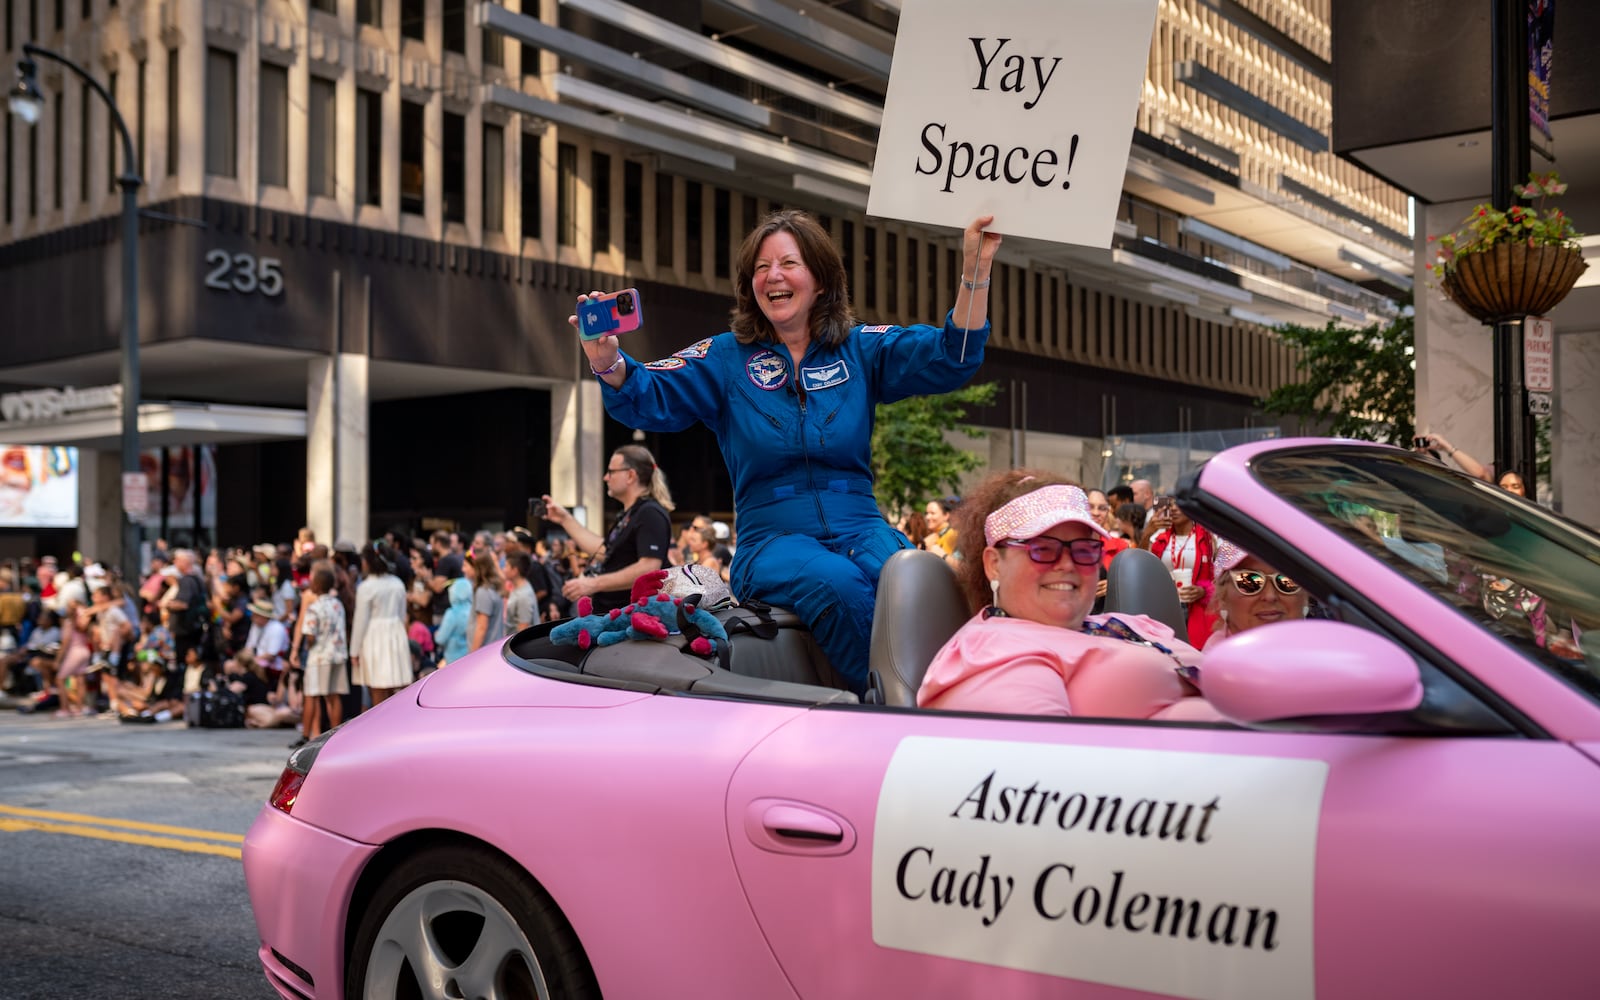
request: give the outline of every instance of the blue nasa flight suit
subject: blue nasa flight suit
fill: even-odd
[[[730,578],[735,595],[793,609],[807,624],[837,671],[858,694],[866,689],[871,628],[879,570],[890,554],[909,545],[904,536],[885,521],[874,499],[870,447],[875,405],[916,395],[949,392],[967,383],[979,368],[990,327],[962,331],[949,316],[944,326],[857,326],[839,347],[811,343],[797,369],[783,345],[740,344],[731,331],[703,340],[667,358],[639,365],[629,356],[621,389],[601,383],[608,414],[629,427],[659,432],[684,430],[698,420],[715,432],[733,484],[739,536]]]

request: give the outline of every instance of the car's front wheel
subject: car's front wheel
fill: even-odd
[[[366,1000],[405,1000],[410,997],[450,1000],[584,1000],[600,994],[579,943],[552,900],[520,868],[501,855],[482,848],[443,846],[424,850],[400,862],[378,888],[357,931],[347,969],[346,996]]]

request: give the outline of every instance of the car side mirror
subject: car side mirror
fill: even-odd
[[[1308,728],[1323,731],[1383,730],[1382,720],[1398,718],[1420,707],[1424,691],[1420,671],[1411,654],[1385,636],[1346,623],[1306,620],[1259,626],[1210,647],[1201,668],[1201,683],[1206,699],[1229,720],[1255,729]]]

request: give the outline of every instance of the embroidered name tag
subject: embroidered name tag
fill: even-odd
[[[746,365],[747,374],[751,382],[763,390],[774,391],[782,388],[787,384],[788,372],[781,358],[770,350],[763,350],[751,356]]]
[[[845,360],[841,360],[828,365],[800,369],[799,374],[800,385],[808,392],[827,388],[846,382],[850,377]]]

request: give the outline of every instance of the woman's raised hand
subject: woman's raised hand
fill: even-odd
[[[594,340],[580,340],[581,345],[587,356],[591,369],[597,372],[605,371],[614,367],[620,356],[620,350],[617,339],[614,335],[606,335]],[[579,307],[591,298],[599,298],[602,293],[598,291],[593,291],[587,295],[580,295],[576,301]],[[575,313],[568,316],[568,323],[576,330],[578,326],[578,319]]]
[[[966,228],[963,235],[963,261],[966,268],[964,274],[974,281],[982,281],[987,277],[994,257],[1002,241],[1001,234],[985,231],[994,223],[994,215],[976,217]]]

